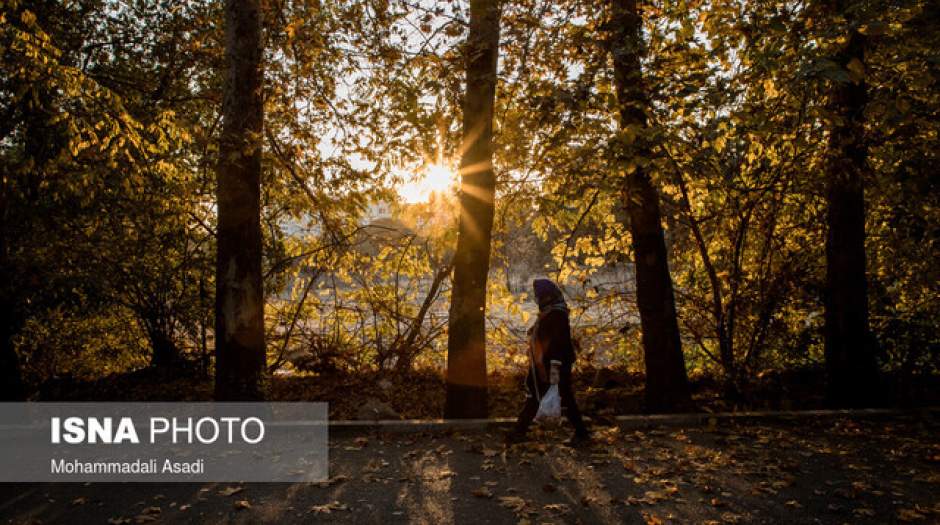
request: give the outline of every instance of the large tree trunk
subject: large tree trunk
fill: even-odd
[[[470,29],[466,51],[467,83],[463,111],[463,152],[461,163],[460,219],[457,245],[454,261],[454,280],[449,318],[446,400],[444,418],[478,418],[487,416],[486,362],[485,357],[485,302],[494,212],[495,180],[492,164],[492,126],[499,42],[500,0],[470,0]]]
[[[16,319],[15,302],[13,291],[13,269],[10,265],[8,243],[8,233],[7,229],[9,209],[9,190],[10,178],[7,166],[1,166],[0,171],[0,401],[13,401],[22,400],[25,396],[25,392],[18,355],[13,343],[13,338],[19,324]]]
[[[20,360],[12,340],[22,328],[27,314],[24,310],[28,297],[16,292],[18,284],[15,276],[23,277],[21,267],[14,267],[15,262],[10,257],[12,251],[10,215],[14,184],[19,184],[21,189],[20,197],[28,200],[25,205],[30,205],[38,196],[40,181],[49,177],[48,163],[57,156],[62,146],[61,137],[55,127],[50,125],[48,109],[54,105],[54,95],[40,87],[30,91],[20,103],[21,121],[23,125],[24,151],[27,160],[33,164],[27,177],[20,176],[10,165],[1,167],[0,179],[0,401],[16,401],[26,398],[26,386],[23,380]],[[50,5],[38,4],[31,8],[42,23],[46,23]]]
[[[637,301],[641,322],[646,372],[645,409],[651,412],[666,412],[686,409],[692,404],[680,339],[664,235],[661,220],[658,194],[645,167],[637,159],[650,157],[650,145],[645,139],[648,124],[645,112],[650,104],[643,79],[640,59],[643,51],[641,20],[635,0],[612,0],[612,35],[611,50],[614,66],[616,90],[620,109],[620,124],[624,137],[621,163],[626,172],[623,184],[623,199],[628,218],[634,253]]]
[[[262,96],[262,66],[261,16],[259,0],[225,0],[226,72],[223,106],[223,125],[217,175],[217,202],[218,209],[216,287],[216,373],[215,396],[217,400],[252,400],[261,398],[265,353],[262,281],[262,244],[260,220],[261,143],[263,119]]]
[[[864,36],[853,30],[842,52],[836,57],[836,61],[851,74],[853,80],[846,82],[834,82],[829,103],[830,112],[835,118],[830,133],[826,187],[828,211],[827,215],[825,313],[825,356],[828,379],[827,396],[830,404],[842,407],[869,406],[877,400],[879,375],[874,353],[874,343],[869,330],[866,269],[864,183],[867,153],[864,142],[864,109],[867,99],[864,77]]]
[[[13,285],[12,278],[13,273],[9,263],[6,226],[7,222],[7,179],[5,175],[0,182],[0,401],[15,401],[22,400],[25,396],[25,390],[22,378],[19,358],[13,343],[13,338],[19,324],[16,320],[16,315],[12,290]]]

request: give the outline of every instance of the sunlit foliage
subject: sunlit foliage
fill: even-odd
[[[598,3],[579,0],[511,0],[504,4],[495,123],[497,204],[488,308],[489,368],[521,367],[533,276],[548,276],[561,282],[571,302],[573,323],[586,361],[641,368],[629,238],[618,189],[624,173],[642,165],[663,190],[663,214],[685,352],[690,369],[743,382],[766,370],[820,363],[825,236],[822,166],[826,156],[826,87],[862,74],[871,88],[866,113],[869,162],[867,236],[872,322],[882,368],[907,374],[936,371],[938,364],[940,206],[935,177],[940,128],[940,11],[931,1],[860,2],[853,16],[869,39],[866,67],[842,69],[828,58],[850,19],[820,15],[812,4],[722,0],[644,3],[645,73],[651,81],[651,131],[618,130],[607,39],[609,15]],[[4,1],[0,13],[0,151],[3,181],[3,272],[14,277],[3,285],[19,356],[32,385],[66,373],[84,377],[142,367],[164,351],[207,370],[211,365],[214,239],[213,176],[219,127],[222,43],[221,10],[216,2]],[[455,166],[458,157],[467,9],[466,2],[285,0],[265,2],[265,114],[263,204],[268,361],[270,372],[442,366],[457,213],[454,196],[445,190],[422,202],[405,202],[395,189],[431,166]],[[654,154],[618,164],[617,153],[643,142]]]

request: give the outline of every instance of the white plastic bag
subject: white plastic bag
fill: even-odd
[[[561,415],[561,403],[559,391],[557,384],[552,384],[540,401],[539,407],[534,420],[547,419],[558,419]]]

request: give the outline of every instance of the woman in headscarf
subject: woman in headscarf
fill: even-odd
[[[571,372],[576,356],[574,345],[571,339],[569,320],[569,311],[562,292],[556,284],[547,279],[535,279],[533,283],[535,299],[539,309],[539,313],[533,326],[529,330],[529,353],[530,365],[526,380],[526,401],[517,421],[514,431],[508,435],[508,440],[512,442],[522,441],[539,408],[539,401],[549,388],[552,361],[556,361],[558,368],[558,386],[562,406],[569,421],[575,429],[575,434],[569,443],[576,444],[589,440],[589,436],[576,403],[571,381]]]

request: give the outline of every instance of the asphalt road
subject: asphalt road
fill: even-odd
[[[812,418],[790,422],[731,422],[711,426],[637,431],[610,427],[598,428],[593,446],[575,450],[560,445],[568,430],[540,429],[532,442],[505,448],[498,434],[483,432],[349,435],[330,439],[331,482],[315,484],[0,484],[0,521],[7,523],[133,524],[138,523],[474,523],[940,523],[940,424],[934,415],[861,420]]]

